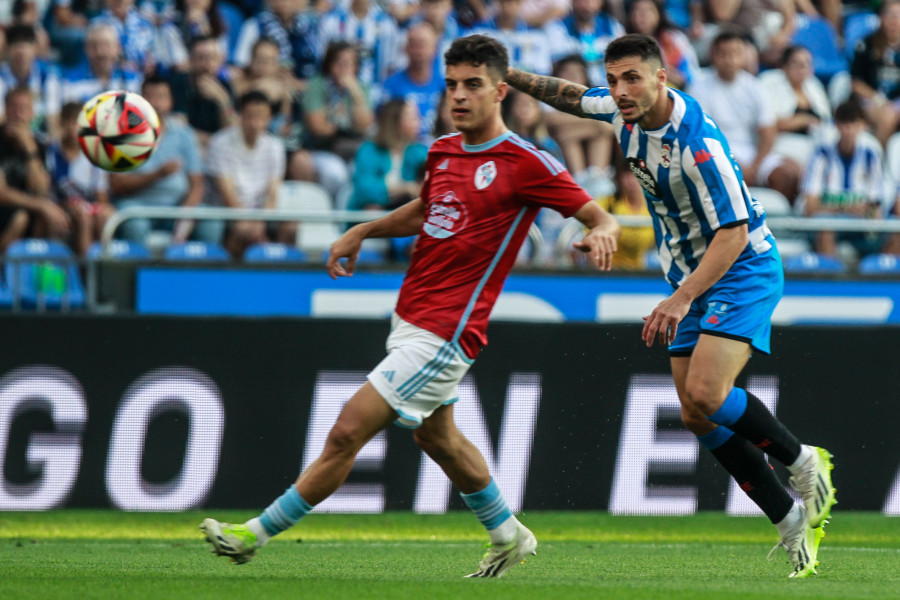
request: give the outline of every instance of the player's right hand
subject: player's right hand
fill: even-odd
[[[363,239],[351,228],[340,237],[331,245],[328,259],[326,265],[329,276],[333,279],[352,276],[361,247]],[[342,258],[347,260],[345,263],[340,262]]]

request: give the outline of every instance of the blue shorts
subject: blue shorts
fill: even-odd
[[[677,335],[668,348],[672,356],[685,356],[691,354],[701,333],[743,341],[759,352],[770,354],[771,317],[782,296],[784,284],[784,275],[781,257],[774,245],[769,251],[735,263],[727,273],[707,291],[693,302],[688,313],[678,326]]]

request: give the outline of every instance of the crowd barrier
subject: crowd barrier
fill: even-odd
[[[5,345],[0,355],[0,510],[44,510],[62,507],[108,507],[131,511],[174,511],[195,508],[261,508],[282,492],[318,453],[339,409],[383,355],[387,320],[213,318],[17,315],[4,318]],[[491,341],[462,383],[455,413],[460,428],[480,447],[513,509],[608,510],[615,514],[687,515],[699,510],[719,510],[740,516],[758,512],[681,425],[665,349],[642,345],[639,325],[494,323],[489,330]],[[800,438],[833,451],[840,510],[871,510],[900,516],[900,440],[897,436],[900,340],[897,327],[807,327],[775,327],[772,356],[755,356],[738,383],[762,398]],[[317,511],[374,512],[397,509],[433,514],[463,506],[440,470],[417,450],[408,430],[392,426],[364,447],[346,484]]]

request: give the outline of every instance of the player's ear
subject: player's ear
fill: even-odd
[[[497,101],[502,102],[507,95],[509,91],[509,84],[505,81],[502,80],[497,83],[497,88],[498,92]]]
[[[665,67],[661,66],[657,69],[658,88],[661,92],[667,85],[667,71]]]

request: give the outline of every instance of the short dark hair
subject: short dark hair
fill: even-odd
[[[450,67],[463,63],[475,66],[486,65],[487,69],[493,72],[500,81],[505,81],[509,63],[507,50],[498,40],[484,35],[476,34],[456,39],[444,55],[445,64]]]
[[[604,60],[607,64],[611,62],[618,61],[628,57],[636,57],[645,62],[649,62],[653,61],[662,66],[664,63],[659,45],[655,39],[647,35],[641,34],[627,34],[612,41],[607,47]]]
[[[792,44],[786,47],[782,53],[780,66],[786,65],[791,59],[796,54],[802,51],[810,52],[805,46]]]
[[[77,119],[81,111],[83,105],[79,102],[65,102],[60,109],[60,122],[67,122]]]
[[[262,92],[258,90],[250,90],[241,95],[238,101],[238,108],[242,109],[247,106],[253,104],[264,104],[271,109],[271,103],[268,97]]]
[[[748,37],[745,31],[741,29],[733,27],[726,27],[721,30],[714,38],[709,48],[714,49],[723,43],[737,40],[745,42],[748,41]]]
[[[188,46],[189,53],[193,52],[194,49],[200,44],[212,41],[218,43],[219,39],[214,36],[208,34],[204,34],[193,38],[189,43]]]
[[[24,24],[15,24],[6,29],[6,43],[10,45],[21,42],[25,42],[34,44],[37,43],[37,36],[34,27]]]
[[[326,49],[322,62],[321,74],[327,77],[333,65],[341,53],[348,50],[352,50],[356,58],[358,71],[360,60],[360,54],[356,45],[346,40],[337,40],[329,43]]]
[[[144,79],[141,85],[142,94],[149,86],[158,85],[166,85],[171,91],[171,84],[169,80],[162,76],[158,74],[152,74]]]
[[[12,98],[19,95],[23,95],[33,99],[34,95],[30,88],[26,85],[19,85],[8,90],[4,98],[4,105],[8,104]]]
[[[834,119],[836,123],[849,123],[866,120],[866,115],[864,110],[860,103],[854,99],[850,99],[840,104],[835,108],[834,115]]]

